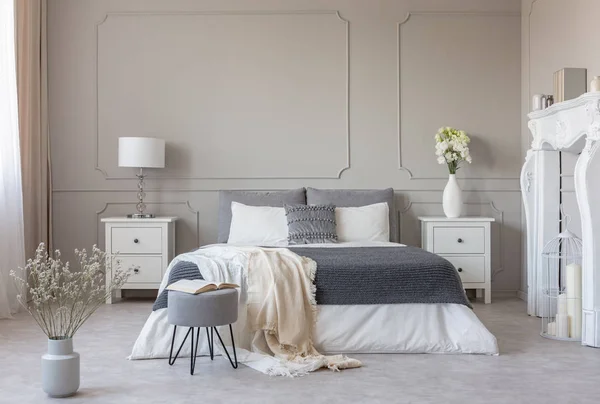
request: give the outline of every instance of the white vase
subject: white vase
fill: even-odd
[[[460,217],[463,203],[462,198],[462,192],[457,182],[455,174],[449,174],[449,180],[447,184],[444,189],[443,196],[443,210],[446,217],[451,218],[455,218]]]
[[[590,92],[600,92],[600,76],[594,76],[593,79],[590,84]]]
[[[71,338],[59,340],[48,339],[48,353],[42,356],[42,389],[51,397],[67,397],[75,394],[79,387],[80,383],[80,357],[78,353],[73,351],[73,340]]]

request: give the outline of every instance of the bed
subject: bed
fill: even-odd
[[[311,188],[278,192],[222,192],[220,199],[219,228],[219,243],[179,256],[171,263],[160,288],[159,295],[168,284],[170,270],[182,261],[195,264],[204,278],[209,280],[233,282],[243,285],[245,281],[245,270],[241,252],[250,247],[232,243],[229,231],[232,227],[231,203],[238,202],[253,206],[281,206],[288,203],[313,205],[326,202],[341,207],[359,207],[384,201],[389,206],[389,215],[386,219],[391,240],[342,241],[334,244],[306,244],[298,246],[277,246],[314,260],[317,264],[316,280],[317,320],[312,338],[317,349],[325,353],[432,353],[497,355],[498,351],[496,339],[478,319],[466,298],[455,269],[442,258],[414,247],[408,247],[395,242],[397,222],[393,205],[393,190],[358,191],[348,190],[318,190]],[[152,312],[134,346],[130,359],[168,357],[171,336],[167,328],[165,308]],[[236,345],[247,346],[251,343],[245,335],[236,335]],[[207,340],[201,339],[199,349],[200,354],[208,354]],[[243,317],[244,290],[242,286],[240,312]],[[428,269],[427,275],[418,268]],[[364,290],[361,297],[358,289]]]

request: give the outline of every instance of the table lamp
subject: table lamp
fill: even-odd
[[[137,213],[128,215],[127,218],[154,218],[154,214],[145,213],[146,206],[144,202],[145,195],[144,190],[144,181],[145,175],[143,171],[144,168],[165,168],[165,140],[156,138],[142,137],[120,137],[118,149],[118,163],[119,167],[128,167],[139,168],[139,173],[136,175],[138,179],[138,202],[136,205]]]

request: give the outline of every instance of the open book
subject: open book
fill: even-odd
[[[177,281],[167,287],[168,291],[169,290],[179,291],[192,294],[197,294],[220,289],[238,288],[240,285],[229,283],[222,283],[210,282],[203,280],[198,279],[194,280],[183,279],[178,281]]]

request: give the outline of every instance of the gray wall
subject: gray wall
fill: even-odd
[[[177,227],[177,250],[181,252],[216,240],[218,189],[284,189],[304,186],[357,189],[391,187],[396,189],[402,243],[420,245],[419,215],[442,215],[441,196],[448,175],[445,167],[435,163],[433,136],[439,126],[457,126],[472,135],[473,164],[460,172],[468,214],[492,216],[498,221],[494,227],[493,290],[514,292],[520,288],[521,208],[518,179],[521,164],[520,95],[520,0],[498,2],[490,0],[380,0],[201,1],[183,0],[52,0],[49,5],[49,57],[50,123],[54,187],[54,237],[57,247],[64,251],[97,243],[103,245],[102,217],[125,214],[134,210],[135,192],[134,170],[116,167],[118,136],[157,136],[168,140],[167,169],[151,171],[147,181],[149,210],[180,217]]]
[[[526,115],[530,110],[530,102],[532,94],[553,94],[553,72],[566,67],[588,68],[588,86],[594,75],[600,75],[600,55],[593,46],[600,34],[600,26],[597,19],[600,14],[600,3],[596,0],[522,0],[522,145],[524,152],[529,146],[532,138],[527,127]],[[577,155],[562,152],[561,175],[562,179],[561,194],[564,209],[573,219],[569,229],[580,235],[580,219],[573,182],[573,174]],[[526,290],[526,271],[522,272],[522,290]]]

